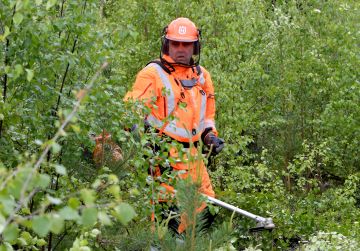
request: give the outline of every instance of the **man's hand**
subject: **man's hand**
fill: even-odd
[[[225,141],[221,138],[219,138],[216,136],[211,132],[209,132],[204,138],[204,144],[207,146],[211,149],[212,149],[212,154],[215,155],[216,155],[221,152],[225,145]]]

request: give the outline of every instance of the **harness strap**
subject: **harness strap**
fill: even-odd
[[[170,74],[174,71],[173,69],[171,70],[167,67],[165,65],[161,60],[153,60],[149,62],[146,66],[152,63],[155,63],[159,65],[163,70],[169,74]],[[196,65],[196,68],[195,66],[197,73],[197,75],[200,76],[202,72],[201,69],[200,65]]]
[[[200,76],[202,72],[201,69],[200,65],[196,65],[197,75]]]
[[[174,69],[171,69],[171,70],[167,67],[166,66],[161,60],[155,59],[157,60],[153,60],[149,62],[146,66],[152,63],[154,63],[160,66],[164,71],[170,75],[171,75],[172,72],[174,72]]]

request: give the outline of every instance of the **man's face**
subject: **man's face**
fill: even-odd
[[[189,64],[190,62],[190,60],[193,54],[194,47],[194,43],[192,42],[181,42],[169,40],[169,56],[177,63],[185,64]]]

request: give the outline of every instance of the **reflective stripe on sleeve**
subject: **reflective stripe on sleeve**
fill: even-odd
[[[215,130],[215,124],[213,120],[207,119],[206,118],[204,125],[204,129],[210,127],[214,128]]]

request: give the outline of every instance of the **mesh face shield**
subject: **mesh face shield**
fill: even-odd
[[[192,56],[188,65],[187,64],[175,63],[186,67],[192,67],[198,65],[200,61],[201,45],[199,40],[194,42],[194,48]],[[170,64],[170,63],[166,61],[163,57],[163,55],[169,55],[169,47],[170,41],[164,35],[161,40],[161,44],[160,59],[165,61]]]

